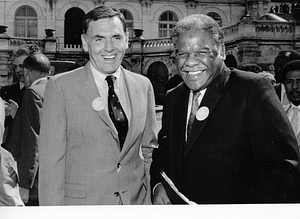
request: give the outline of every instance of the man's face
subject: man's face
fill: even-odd
[[[192,90],[201,90],[207,87],[220,72],[225,57],[223,44],[222,46],[218,46],[210,33],[205,30],[194,30],[192,31],[188,31],[184,33],[180,33],[177,40],[175,50],[175,54],[177,63],[177,67],[186,85]]]
[[[24,59],[28,56],[26,55],[21,55],[23,56],[15,57],[14,60],[13,64],[14,66],[14,72],[17,78],[18,78],[20,82],[24,82],[23,66],[23,63]]]
[[[92,65],[99,71],[106,74],[112,74],[118,69],[122,62],[125,52],[128,47],[128,36],[126,32],[124,32],[122,23],[118,17],[114,17],[112,18],[108,18],[102,19],[95,21],[91,21],[88,28],[87,33],[82,35],[82,40],[84,49],[89,52],[90,57]]]
[[[287,95],[289,99],[294,105],[298,106],[300,103],[300,70],[293,70],[288,72],[287,71],[286,77],[284,82],[286,90]]]

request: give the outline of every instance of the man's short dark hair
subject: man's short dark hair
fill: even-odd
[[[127,32],[127,26],[125,18],[121,12],[119,10],[112,7],[102,6],[100,6],[90,11],[84,16],[82,24],[82,29],[84,34],[87,32],[89,25],[91,21],[96,21],[100,19],[117,17],[120,19],[123,25],[124,32]]]
[[[298,70],[300,71],[300,60],[295,60],[291,61],[287,63],[286,64],[282,70],[282,77],[284,81],[286,77],[286,75],[287,73],[291,71]]]

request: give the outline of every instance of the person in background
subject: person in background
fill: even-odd
[[[237,68],[240,70],[250,72],[257,73],[262,72],[262,68],[259,66],[255,64],[245,64],[241,65]]]
[[[284,83],[284,81],[282,77],[282,70],[285,64],[293,60],[300,60],[300,53],[294,50],[282,50],[284,51],[280,51],[274,61],[275,77],[276,83],[274,86],[276,93],[280,100],[283,106],[289,104],[289,102],[286,93]]]
[[[176,74],[170,78],[166,84],[164,90],[165,96],[167,92],[177,86],[183,81],[180,75],[181,74]]]
[[[20,192],[19,194],[18,176],[17,165],[13,157],[10,152],[5,149],[1,146],[0,147],[0,206],[24,206],[24,204],[21,199]],[[2,141],[4,131],[5,111],[5,104],[1,97],[0,100],[0,144]]]
[[[13,59],[12,63],[13,67],[13,71],[14,77],[18,80],[11,84],[4,86],[0,88],[0,96],[5,102],[6,107],[5,108],[6,115],[5,122],[5,130],[3,138],[3,147],[11,152],[13,150],[5,143],[7,138],[11,138],[10,134],[11,124],[16,114],[19,107],[21,106],[23,94],[26,88],[24,84],[23,67],[23,61],[29,54],[40,51],[40,48],[35,44],[24,44],[19,47],[13,52]]]
[[[257,74],[249,73],[235,69],[229,69],[225,64],[225,48],[223,40],[223,33],[217,22],[210,17],[202,14],[196,14],[185,17],[175,25],[172,37],[175,48],[176,63],[184,82],[166,95],[162,119],[162,128],[158,135],[158,148],[153,150],[153,159],[150,170],[154,204],[170,204],[171,202],[161,181],[159,172],[162,168],[181,193],[186,196],[189,200],[198,204],[219,204],[258,203],[287,203],[300,201],[300,193],[299,152],[293,130],[269,80]]]
[[[125,20],[122,14],[116,9],[104,6],[99,6],[86,14],[83,20],[83,28],[82,41],[84,50],[89,52],[90,61],[83,67],[78,68],[68,73],[64,73],[51,77],[47,83],[40,136],[39,155],[39,197],[40,205],[86,205],[151,204],[150,194],[149,167],[152,160],[152,149],[157,146],[157,142],[155,133],[156,127],[154,91],[149,79],[143,76],[124,69],[121,65],[125,52],[128,47],[128,34]]]
[[[12,141],[13,147],[15,150],[13,155],[18,163],[20,192],[23,202],[28,206],[39,206],[38,195],[38,174],[39,160],[38,155],[40,126],[41,116],[43,105],[45,88],[50,71],[50,61],[43,53],[38,52],[30,55],[23,61],[24,73],[24,82],[27,89],[25,91],[23,97],[22,104],[18,111],[15,119],[12,125],[12,135],[18,141]]]
[[[290,103],[283,106],[292,125],[295,135],[297,139],[298,146],[299,148],[300,142],[300,137],[299,133],[300,129],[300,113],[299,115],[300,107],[300,60],[293,60],[295,61],[288,62],[284,67],[282,71],[282,79],[283,79],[287,97]]]
[[[262,71],[257,73],[258,74],[265,77],[270,80],[270,81],[273,86],[277,83],[276,82],[274,75],[266,71]]]

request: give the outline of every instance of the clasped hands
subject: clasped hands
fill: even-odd
[[[5,114],[8,116],[9,115],[14,119],[15,116],[19,107],[19,105],[14,101],[10,99],[9,100],[7,103],[5,100]]]

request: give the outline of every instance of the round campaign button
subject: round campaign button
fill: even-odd
[[[198,121],[202,121],[206,119],[207,118],[209,114],[209,110],[208,107],[204,106],[200,108],[199,108],[196,114],[196,118]]]
[[[92,106],[94,110],[99,111],[103,110],[105,107],[105,101],[103,101],[101,97],[98,97],[94,99],[92,103]]]

